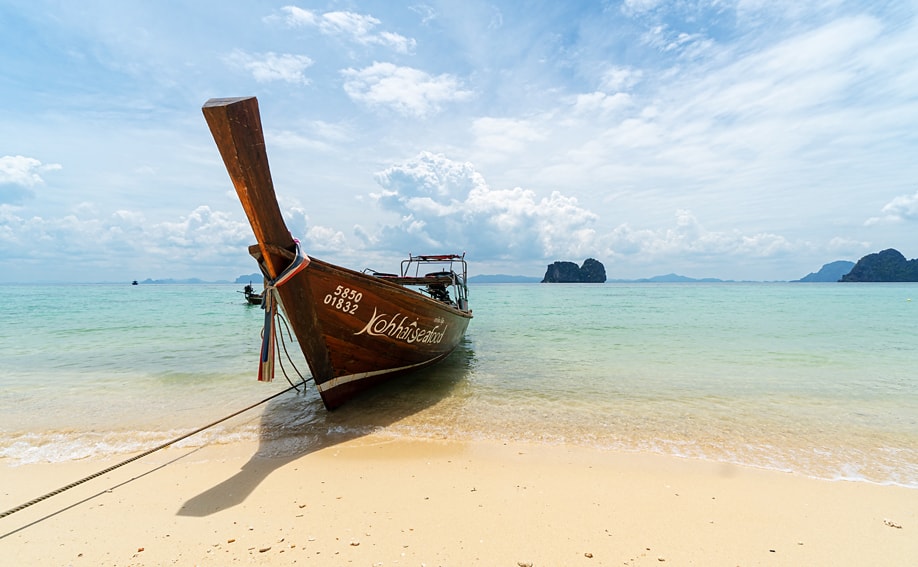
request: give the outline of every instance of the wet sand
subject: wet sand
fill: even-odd
[[[918,559],[918,490],[853,482],[828,482],[784,473],[654,455],[616,453],[571,447],[409,440],[370,435],[284,458],[263,458],[255,441],[188,449],[169,448],[129,464],[0,520],[0,552],[15,565],[283,565],[444,566],[483,565],[530,566],[671,565],[909,565]],[[124,457],[111,460],[13,466],[0,462],[0,509],[7,510],[121,461]]]

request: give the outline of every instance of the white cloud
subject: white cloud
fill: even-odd
[[[844,255],[849,255],[853,257],[859,257],[871,249],[871,244],[868,242],[841,237],[834,237],[827,243],[826,250],[830,253],[838,253]]]
[[[286,24],[292,27],[305,26],[318,28],[322,34],[333,36],[341,36],[362,45],[377,45],[390,48],[400,53],[409,53],[416,47],[416,41],[393,32],[386,31],[374,32],[375,28],[381,24],[380,20],[372,16],[345,11],[335,11],[320,14],[294,6],[286,6],[281,9],[286,15]]]
[[[304,242],[308,249],[320,252],[334,252],[339,253],[347,249],[345,236],[342,232],[332,228],[320,226],[312,226],[307,231],[305,237]]]
[[[619,111],[628,108],[632,103],[632,98],[629,94],[620,92],[610,95],[599,91],[577,95],[574,100],[573,107],[574,114],[585,114],[591,116]]]
[[[7,155],[0,157],[0,185],[10,184],[28,187],[32,187],[45,183],[41,174],[48,171],[61,170],[61,165],[57,164],[43,164],[40,160],[19,155],[13,156]]]
[[[61,276],[55,272],[41,269],[27,277],[19,274],[30,266],[15,264],[16,255],[26,256],[41,264],[64,265],[69,254],[79,256],[79,266],[69,266],[70,272],[84,272],[84,277],[99,277],[99,273],[130,273],[132,279],[146,273],[153,277],[169,277],[168,272],[184,277],[221,273],[229,266],[242,264],[245,258],[240,254],[253,239],[247,224],[233,221],[228,214],[211,211],[209,207],[199,207],[178,221],[152,222],[140,211],[118,210],[106,217],[95,213],[93,204],[83,203],[78,206],[76,212],[59,218],[23,217],[6,208],[0,208],[0,263],[10,263],[12,271],[7,277],[52,281]],[[159,273],[150,274],[151,268]]]
[[[475,120],[472,125],[472,131],[476,138],[475,143],[481,153],[489,156],[489,159],[496,157],[504,157],[509,154],[518,154],[523,152],[530,143],[545,140],[547,136],[547,130],[536,120],[487,117],[483,117]]]
[[[400,209],[397,203],[409,200],[428,198],[447,204],[459,205],[470,193],[479,188],[486,188],[486,181],[470,162],[461,163],[451,160],[442,155],[423,152],[414,158],[403,163],[395,165],[375,174],[377,183],[384,189],[383,194],[373,196],[381,201],[385,208]]]
[[[865,226],[870,226],[885,223],[896,223],[908,221],[918,221],[918,190],[912,195],[901,195],[896,197],[881,209],[881,215],[876,217],[872,217],[865,221]]]
[[[13,156],[8,155],[0,157],[0,204],[21,204],[33,195],[33,188],[44,183],[43,173],[62,169],[59,164],[44,164],[37,159],[19,155]]]
[[[285,15],[285,23],[289,26],[293,27],[304,26],[318,26],[319,22],[319,17],[312,11],[304,9],[292,5],[282,7],[281,10]]]
[[[224,59],[229,65],[242,68],[251,73],[255,80],[259,82],[282,81],[297,84],[307,85],[311,82],[306,78],[304,71],[314,64],[312,59],[305,55],[281,54],[270,52],[258,55],[249,54],[240,50],[236,50]]]
[[[661,0],[624,0],[622,7],[623,12],[630,15],[639,14],[654,10],[661,2]]]
[[[194,277],[222,279],[255,270],[255,264],[247,254],[247,247],[255,242],[248,222],[236,220],[234,215],[202,205],[176,220],[152,220],[142,212],[123,209],[115,211],[106,217],[94,203],[83,202],[76,205],[72,213],[58,218],[19,215],[11,206],[0,205],[0,261],[5,277],[14,281],[54,281],[62,275],[46,266],[66,266],[72,256],[80,259],[78,265],[70,265],[66,277],[92,281],[116,277],[111,274],[124,274],[125,279]],[[292,232],[312,251],[340,253],[347,250],[344,234],[334,229],[310,224],[302,208],[296,205],[283,207],[284,218]]]
[[[827,70],[835,70],[851,74],[855,73],[862,64],[855,56],[862,54],[861,50],[869,45],[883,30],[881,23],[870,16],[857,16],[833,21],[823,26],[780,43],[747,59],[751,71],[757,69],[764,75],[775,74],[786,77],[794,77],[801,74],[814,73],[826,74]]]
[[[230,242],[237,244],[248,236],[248,231],[243,223],[233,220],[229,214],[212,210],[207,206],[199,206],[187,216],[175,222],[162,222],[154,227],[154,233],[161,237],[158,241],[180,248],[206,248],[212,250],[216,247],[221,247]]]
[[[630,89],[640,82],[643,73],[640,69],[636,69],[629,67],[614,66],[607,69],[600,75],[600,89],[605,92],[610,93],[614,93]]]
[[[341,72],[345,78],[344,89],[350,98],[373,107],[388,107],[401,114],[423,117],[439,113],[445,103],[467,100],[472,96],[472,92],[463,89],[458,78],[448,74],[433,76],[414,68],[397,66],[391,63],[376,62],[370,66],[360,70],[349,68]]]
[[[266,142],[269,147],[279,149],[288,149],[298,151],[317,152],[328,153],[340,149],[341,145],[352,140],[353,134],[347,125],[331,123],[319,120],[315,120],[305,124],[301,130],[270,130],[265,132]]]
[[[377,181],[384,190],[374,196],[384,209],[398,213],[401,219],[398,224],[384,227],[382,240],[400,250],[407,246],[417,246],[419,242],[444,250],[459,249],[473,251],[475,256],[484,259],[533,257],[546,258],[568,254],[581,255],[589,252],[596,216],[578,205],[577,200],[554,191],[548,198],[538,198],[533,191],[517,188],[506,190],[492,190],[471,164],[455,162],[441,155],[423,152],[415,158],[377,173]]]
[[[755,27],[778,21],[784,23],[796,22],[811,17],[831,17],[841,7],[845,4],[842,0],[813,0],[806,2],[801,2],[794,0],[738,0],[735,5],[736,17],[741,25]],[[720,0],[710,0],[711,4],[715,4]]]
[[[349,251],[345,235],[337,229],[312,223],[303,206],[295,200],[280,199],[280,204],[285,223],[293,236],[299,239],[304,249],[309,253],[318,253],[323,254],[327,252],[342,254]]]
[[[436,19],[437,15],[435,11],[431,6],[424,4],[416,4],[409,6],[409,10],[418,14],[421,17],[420,24],[425,25]]]
[[[689,210],[676,211],[674,226],[651,229],[636,229],[625,223],[600,236],[605,248],[605,257],[634,264],[685,266],[686,262],[701,265],[721,263],[731,258],[747,260],[783,257],[793,252],[805,249],[808,245],[804,243],[793,243],[780,235],[769,233],[745,234],[738,230],[728,231],[711,231],[705,228]]]
[[[700,33],[690,33],[673,30],[663,24],[653,27],[642,36],[642,42],[665,53],[674,52],[687,57],[694,57],[702,54],[713,46],[714,42]]]
[[[747,234],[740,231],[713,231],[705,228],[690,210],[677,210],[672,226],[650,229],[636,229],[626,223],[613,228],[602,228],[598,215],[580,205],[576,198],[554,191],[547,197],[539,198],[534,191],[518,187],[511,189],[492,189],[472,164],[453,161],[442,155],[423,152],[414,158],[377,173],[377,180],[383,191],[372,195],[382,208],[398,214],[400,220],[381,229],[379,235],[372,235],[362,226],[359,231],[367,247],[384,244],[398,250],[428,246],[438,250],[466,249],[482,262],[506,259],[549,260],[594,257],[633,264],[658,264],[681,266],[689,257],[698,262],[721,262],[730,258],[756,259],[779,258],[810,247],[808,243],[792,242],[778,234],[763,232]]]

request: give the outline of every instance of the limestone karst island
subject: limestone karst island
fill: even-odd
[[[579,268],[576,263],[568,261],[557,261],[548,265],[546,273],[541,283],[606,283],[606,272],[602,263],[592,258],[587,258]]]

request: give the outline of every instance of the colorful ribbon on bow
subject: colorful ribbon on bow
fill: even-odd
[[[273,280],[266,279],[265,290],[262,306],[265,311],[265,320],[262,335],[262,343],[258,374],[258,380],[268,382],[273,381],[274,375],[276,340],[276,318],[278,314],[278,306],[280,299],[276,288],[288,281],[309,264],[309,259],[301,249],[299,241],[294,239],[296,247],[296,255],[293,261]]]

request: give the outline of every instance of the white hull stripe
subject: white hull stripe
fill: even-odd
[[[450,354],[446,353],[442,355],[426,361],[410,365],[394,368],[373,371],[341,376],[337,377],[325,382],[315,385],[320,393],[325,392],[341,385],[380,375],[403,371],[422,366],[428,365]]]

